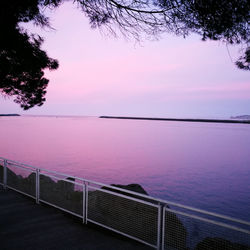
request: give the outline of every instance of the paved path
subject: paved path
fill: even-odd
[[[101,229],[92,225],[87,226],[82,224],[80,219],[66,214],[54,208],[43,205],[39,205],[33,200],[20,194],[10,190],[5,191],[0,185],[0,250],[28,249],[32,250],[39,249],[66,249],[103,250],[109,249],[112,250],[132,250],[153,249],[146,246],[106,230]]]

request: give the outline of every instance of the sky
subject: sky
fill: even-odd
[[[47,90],[46,101],[43,106],[24,111],[10,98],[0,97],[0,113],[18,113],[24,115],[81,115],[93,116],[106,115],[129,116],[165,117],[172,117],[226,118],[236,115],[250,114],[250,76],[249,72],[237,69],[233,62],[238,58],[238,48],[228,47],[223,43],[210,41],[202,42],[199,36],[192,35],[185,39],[169,34],[164,34],[157,40],[144,40],[139,43],[132,40],[127,40],[121,36],[117,38],[104,34],[97,29],[91,29],[88,20],[82,12],[71,3],[65,3],[55,11],[47,10],[53,30],[47,28],[43,30],[29,25],[25,26],[30,30],[38,33],[46,39],[42,48],[47,51],[49,56],[59,60],[59,69],[55,71],[46,71],[46,76],[50,81]]]

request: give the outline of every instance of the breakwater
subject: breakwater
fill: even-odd
[[[160,121],[171,121],[190,122],[197,122],[216,123],[229,123],[246,124],[250,124],[250,120],[238,120],[220,119],[200,119],[178,118],[159,118],[141,117],[134,117],[116,116],[99,116],[99,118],[114,119],[140,120]]]

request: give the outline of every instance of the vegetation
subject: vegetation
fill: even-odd
[[[231,44],[241,44],[243,47],[242,52],[236,64],[239,69],[250,70],[249,25],[248,26],[250,5],[249,0],[90,0],[72,0],[82,11],[89,19],[91,27],[95,28],[103,26],[114,35],[120,32],[126,36],[131,36],[138,40],[145,35],[148,37],[155,37],[164,32],[168,32],[185,37],[191,33],[195,33],[200,35],[202,40],[219,40]],[[41,106],[45,101],[46,88],[48,84],[49,80],[44,77],[44,69],[54,70],[58,68],[58,61],[49,57],[46,52],[41,49],[43,39],[38,35],[30,33],[26,30],[20,27],[21,23],[33,22],[35,24],[43,27],[50,26],[48,18],[44,15],[43,11],[45,7],[52,8],[56,8],[62,4],[65,0],[11,0],[1,2],[0,15],[0,22],[2,34],[0,41],[0,90],[3,95],[15,97],[14,101],[19,104],[24,109],[28,109],[36,106]]]

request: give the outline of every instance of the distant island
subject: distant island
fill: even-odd
[[[233,119],[237,119],[250,120],[250,115],[241,115],[239,116],[232,116],[229,118]]]
[[[0,114],[0,116],[21,116],[18,114]]]
[[[146,120],[165,121],[173,121],[192,122],[198,122],[217,123],[239,123],[250,124],[250,120],[245,120],[237,118],[240,120],[234,119],[201,119],[177,118],[158,118],[140,117],[133,117],[115,116],[101,116],[98,118],[115,119],[123,119],[142,120]]]

